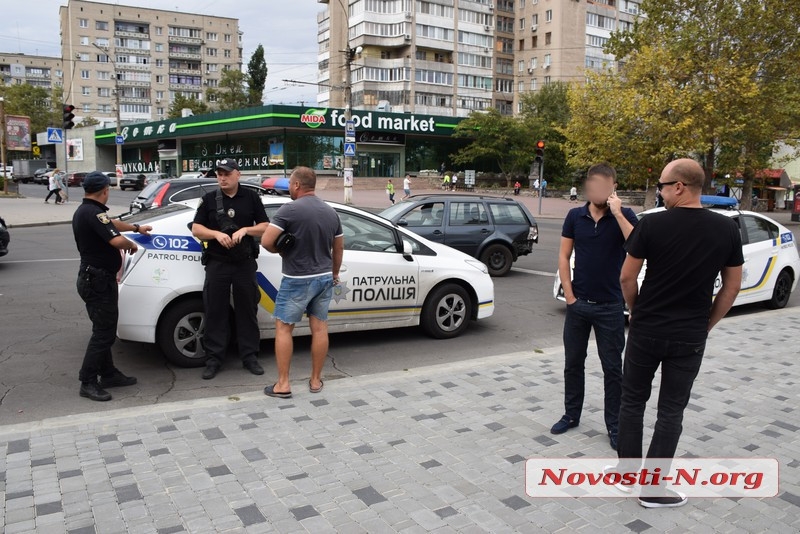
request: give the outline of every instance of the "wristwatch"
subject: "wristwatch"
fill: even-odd
[[[133,224],[134,230],[135,233],[139,233],[140,229],[140,225],[138,224]]]

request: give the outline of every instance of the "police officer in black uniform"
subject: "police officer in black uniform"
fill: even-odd
[[[135,253],[138,247],[134,242],[121,235],[121,232],[135,232],[147,234],[153,228],[110,219],[107,213],[110,181],[105,174],[95,171],[86,175],[82,184],[85,191],[85,198],[74,214],[72,222],[74,236],[80,256],[80,266],[77,284],[78,293],[85,303],[87,312],[92,324],[92,333],[79,375],[81,383],[80,396],[97,401],[109,401],[112,397],[105,389],[136,384],[136,378],[126,376],[113,365],[111,348],[116,338],[118,315],[118,292],[116,274],[121,268],[122,261],[120,250]]]
[[[238,347],[243,366],[255,375],[261,375],[265,372],[256,360],[259,350],[260,334],[257,319],[257,310],[260,294],[256,279],[258,243],[269,222],[261,200],[256,192],[239,185],[240,171],[235,159],[223,159],[217,164],[216,173],[220,191],[210,192],[203,196],[197,210],[192,227],[193,236],[205,242],[203,258],[206,274],[203,294],[206,319],[204,342],[208,359],[202,377],[206,379],[214,378],[222,365],[229,340],[229,310],[232,293]]]

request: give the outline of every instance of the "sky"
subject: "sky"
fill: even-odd
[[[297,0],[287,3],[276,0],[238,0],[234,1],[214,0],[128,0],[120,2],[104,2],[113,5],[125,5],[139,7],[147,7],[238,18],[240,29],[243,33],[243,71],[258,44],[264,45],[268,74],[263,100],[268,104],[315,104],[317,88],[311,85],[288,86],[282,80],[287,79],[316,82],[317,66],[317,15],[325,6],[314,0]],[[3,30],[0,34],[0,52],[61,57],[59,29],[59,7],[67,4],[66,0],[36,0],[36,9],[32,11],[28,2],[15,2],[3,0]]]

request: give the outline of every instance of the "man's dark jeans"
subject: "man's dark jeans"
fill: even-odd
[[[642,455],[643,425],[644,410],[651,394],[652,382],[656,371],[661,365],[661,382],[657,408],[657,418],[651,443],[647,454],[648,458],[673,458],[682,432],[683,413],[689,401],[693,383],[700,369],[706,341],[685,342],[672,338],[654,338],[639,334],[633,325],[629,332],[623,372],[622,394],[619,420],[618,455],[625,471],[636,471],[640,467]],[[669,470],[669,465],[661,465],[662,469]],[[627,457],[636,461],[624,461]]]
[[[92,322],[92,334],[86,350],[82,366],[78,378],[84,383],[97,381],[98,375],[104,377],[113,375],[116,370],[113,363],[111,348],[115,341],[118,319],[118,288],[114,274],[95,269],[91,273],[86,271],[86,266],[82,266],[77,280],[77,292],[85,303],[89,318]]]
[[[580,420],[584,399],[585,377],[585,363],[590,333],[594,329],[598,353],[604,373],[604,404],[605,420],[607,431],[613,436],[617,434],[619,408],[620,404],[620,389],[622,374],[622,354],[625,344],[625,324],[623,303],[593,303],[580,299],[567,307],[563,333],[565,352],[565,368],[564,372],[565,390],[565,414],[575,420]]]

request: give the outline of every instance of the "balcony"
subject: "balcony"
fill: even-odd
[[[120,31],[118,30],[114,32],[114,37],[127,38],[143,39],[150,40],[150,34],[146,33],[133,32],[129,31]]]
[[[121,87],[150,87],[151,81],[126,80],[125,80],[122,79],[118,80],[118,85]]]
[[[132,97],[128,97],[121,95],[120,100],[121,103],[130,104],[143,104],[148,105],[152,103],[149,98]]]
[[[168,72],[171,74],[175,74],[188,75],[198,76],[202,75],[202,69],[174,68],[170,67]]]
[[[168,51],[168,58],[196,60],[199,61],[203,58],[199,51],[196,53],[178,52]]]
[[[202,92],[203,90],[202,86],[189,84],[169,83],[169,90],[185,91]]]
[[[172,35],[168,35],[168,43],[175,43],[195,45],[202,45],[204,41],[199,37],[188,37]]]
[[[116,70],[134,71],[145,72],[149,72],[151,66],[150,64],[128,63],[124,63],[116,62]]]
[[[49,72],[47,73],[34,73],[26,72],[26,78],[31,79],[43,79],[50,80],[51,76]]]
[[[150,49],[135,48],[119,47],[114,48],[114,54],[128,54],[141,55],[145,55],[150,56]]]

